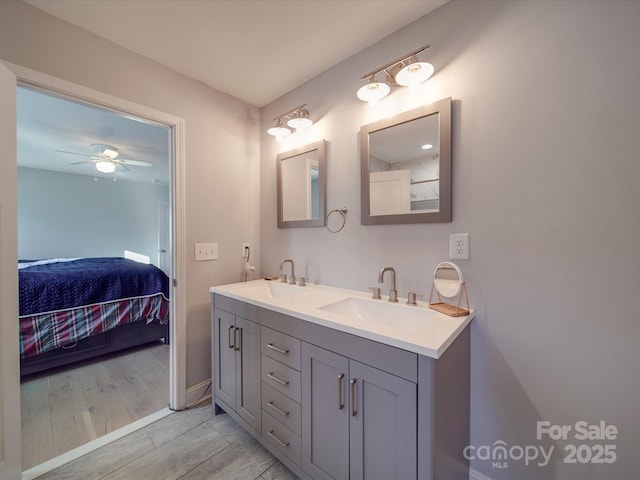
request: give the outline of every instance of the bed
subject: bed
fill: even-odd
[[[162,339],[167,343],[169,338],[169,278],[155,266],[117,257],[101,257],[97,258],[74,258],[19,261],[19,306],[21,377],[71,363]]]

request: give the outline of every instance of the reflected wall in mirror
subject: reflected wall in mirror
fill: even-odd
[[[279,154],[276,161],[277,171],[277,219],[279,228],[325,226],[325,194],[326,190],[325,155],[325,141],[323,140],[312,144]]]
[[[362,224],[389,224],[443,222],[451,222],[451,99],[447,98],[431,104],[361,127],[361,178]]]

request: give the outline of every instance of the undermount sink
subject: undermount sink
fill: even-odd
[[[396,321],[401,321],[404,325],[416,322],[425,322],[428,314],[423,307],[409,306],[402,304],[391,303],[380,300],[375,300],[353,297],[348,297],[341,300],[318,307],[321,310],[346,316],[359,319],[366,322],[373,322],[393,325],[397,325]]]
[[[307,287],[301,287],[297,285],[292,285],[285,283],[264,280],[264,283],[250,283],[243,285],[237,287],[237,290],[246,294],[258,296],[264,296],[270,298],[278,298],[286,296],[304,294]]]

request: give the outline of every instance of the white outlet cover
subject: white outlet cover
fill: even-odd
[[[458,233],[456,234],[450,234],[450,238],[449,247],[450,247],[449,258],[453,260],[469,260],[469,233]]]

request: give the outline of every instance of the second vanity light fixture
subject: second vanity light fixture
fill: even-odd
[[[360,88],[357,92],[357,96],[360,100],[372,103],[377,101],[387,96],[390,92],[390,86],[411,86],[419,84],[430,78],[434,71],[434,67],[429,63],[419,61],[417,55],[431,46],[427,45],[362,76],[360,80],[367,80],[368,83]],[[385,81],[377,81],[375,76],[386,74]]]
[[[275,136],[278,141],[292,133],[292,129],[299,130],[310,126],[314,123],[309,117],[309,112],[307,109],[307,104],[303,104],[289,111],[274,118],[275,125],[267,130],[268,134]],[[284,125],[285,120],[287,126]]]

